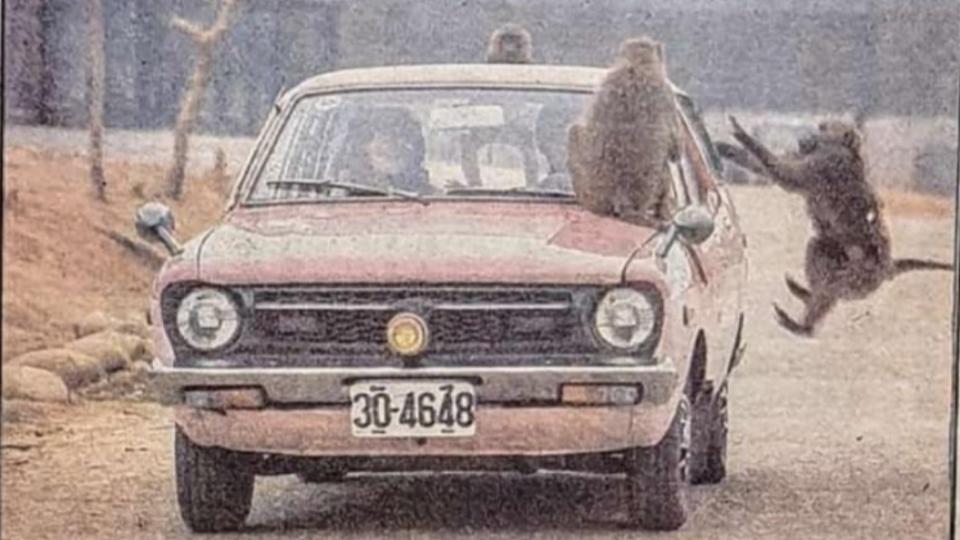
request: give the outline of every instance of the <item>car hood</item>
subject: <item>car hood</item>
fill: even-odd
[[[415,201],[383,201],[271,206],[236,210],[199,241],[196,251],[198,278],[208,282],[228,284],[273,283],[581,283],[611,284],[621,282],[627,262],[647,254],[645,244],[657,231],[589,213],[575,204],[551,202],[434,201],[427,204]]]

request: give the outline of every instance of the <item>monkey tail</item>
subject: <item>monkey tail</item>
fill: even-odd
[[[893,264],[894,273],[897,274],[915,270],[946,270],[950,271],[954,270],[953,264],[935,261],[908,258],[902,259],[894,259]]]

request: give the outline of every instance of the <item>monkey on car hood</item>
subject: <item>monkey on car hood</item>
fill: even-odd
[[[578,122],[571,126],[568,136],[568,167],[578,202],[593,213],[616,217],[636,224],[647,224],[663,220],[669,212],[670,174],[669,163],[678,156],[678,122],[674,94],[667,78],[662,45],[646,37],[625,40],[621,45],[618,56]]]

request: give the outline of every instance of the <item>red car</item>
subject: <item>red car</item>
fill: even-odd
[[[239,528],[249,513],[255,475],[298,473],[305,481],[335,481],[352,472],[426,470],[581,470],[624,475],[630,487],[630,519],[643,528],[673,529],[685,522],[687,483],[718,482],[725,475],[727,385],[742,348],[745,242],[730,198],[719,180],[720,162],[689,96],[675,91],[685,150],[673,169],[676,215],[660,226],[641,227],[590,213],[576,204],[566,172],[566,128],[582,110],[605,71],[597,68],[490,64],[391,67],[332,72],[308,80],[286,94],[273,110],[238,180],[223,222],[181,246],[174,237],[172,216],[155,202],[137,211],[140,232],[162,240],[173,254],[154,283],[151,312],[158,354],[152,373],[159,400],[176,405],[176,476],[181,514],[191,530],[209,531]]]

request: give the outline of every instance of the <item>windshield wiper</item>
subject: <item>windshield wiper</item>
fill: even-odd
[[[501,189],[481,187],[460,187],[450,188],[445,191],[445,195],[472,195],[485,196],[489,195],[498,196],[496,195],[524,196],[529,195],[543,197],[570,198],[574,196],[572,192],[560,190],[541,189],[521,186],[507,189]]]
[[[302,179],[284,179],[269,181],[265,184],[269,186],[294,186],[327,187],[345,189],[351,194],[362,195],[367,195],[384,196],[388,197],[395,196],[407,199],[420,200],[421,196],[417,193],[391,188],[384,188],[356,183],[330,180]]]

